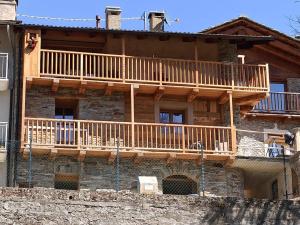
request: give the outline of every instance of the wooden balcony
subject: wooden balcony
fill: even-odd
[[[253,109],[250,114],[254,115],[282,117],[299,118],[300,118],[300,93],[278,92],[271,92],[269,96],[269,97],[266,98],[260,101]]]
[[[121,55],[99,54],[80,52],[60,51],[41,49],[39,56],[40,63],[38,75],[31,75],[28,71],[27,80],[30,84],[46,84],[51,85],[51,79],[57,79],[60,84],[66,86],[79,86],[83,81],[87,87],[94,88],[101,83],[105,83],[109,82],[113,83],[121,89],[127,87],[125,84],[138,84],[145,87],[141,91],[147,94],[156,92],[155,86],[173,89],[167,94],[180,93],[178,90],[185,89],[184,94],[188,94],[190,89],[207,89],[209,93],[219,92],[214,97],[218,97],[228,90],[232,90],[236,91],[233,96],[237,98],[256,94],[258,92],[265,93],[269,90],[268,69],[268,65],[252,65],[229,63],[188,60],[161,58],[141,57]],[[206,94],[207,92],[201,93]]]
[[[170,160],[179,159],[201,160],[201,151],[203,148],[204,158],[208,160],[225,160],[232,159],[235,154],[235,130],[228,127],[196,126],[192,125],[159,124],[153,123],[110,122],[104,121],[64,120],[33,118],[25,118],[24,146],[23,150],[24,154],[28,154],[28,147],[30,143],[30,137],[32,137],[32,148],[34,154],[49,154],[49,156],[62,155],[69,155],[82,158],[87,157],[107,157],[110,161],[115,159],[117,146],[119,146],[121,157],[149,158]]]

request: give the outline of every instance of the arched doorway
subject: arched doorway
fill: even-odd
[[[185,195],[193,194],[197,194],[197,183],[191,179],[186,176],[182,175],[174,175],[164,178],[162,183],[163,189],[163,194]]]
[[[299,192],[299,183],[297,174],[294,169],[291,169],[292,175],[292,185],[293,197],[296,198],[294,197],[299,197],[300,193]]]

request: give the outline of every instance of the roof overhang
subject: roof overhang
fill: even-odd
[[[77,27],[55,26],[40,25],[24,24],[19,24],[18,27],[22,29],[33,29],[48,30],[52,30],[72,32],[87,32],[108,34],[123,35],[135,35],[159,37],[179,37],[184,38],[187,40],[193,41],[198,39],[201,40],[205,40],[209,42],[218,42],[226,40],[233,44],[240,44],[246,46],[250,46],[258,44],[262,44],[267,43],[274,40],[272,36],[261,36],[239,35],[216,34],[198,33],[171,32],[156,32],[140,30],[111,30],[87,27]]]

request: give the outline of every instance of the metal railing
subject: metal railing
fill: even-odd
[[[260,101],[253,109],[252,111],[254,112],[271,113],[287,113],[300,114],[300,93],[279,92],[271,92],[269,97]]]
[[[8,53],[0,53],[0,79],[7,79],[8,71]]]
[[[36,118],[25,118],[25,144],[29,144],[30,137],[32,137],[32,145],[46,146],[65,147],[79,149],[115,149],[117,145],[117,140],[119,140],[119,146],[121,150],[129,150],[167,152],[198,153],[203,149],[206,154],[226,155],[233,154],[232,129],[228,127],[185,125],[167,124],[145,123],[118,122],[102,121],[67,120]]]
[[[99,80],[129,83],[144,83],[162,85],[183,86],[194,87],[205,86],[219,88],[258,91],[269,91],[268,65],[251,65],[231,63],[188,60],[161,58],[142,57],[121,55],[101,54],[78,52],[49,50],[43,49],[41,52],[41,58],[40,75],[43,77],[56,77],[68,79],[95,80]]]
[[[8,127],[8,123],[6,122],[0,122],[0,150],[6,150],[7,148],[7,137]]]

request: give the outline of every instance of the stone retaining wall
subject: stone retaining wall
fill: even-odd
[[[53,160],[49,160],[48,156],[43,157],[32,157],[32,182],[35,187],[44,187],[53,188],[55,174],[60,173],[70,173],[79,175],[79,182],[80,188],[93,190],[100,189],[114,189],[116,180],[116,164],[109,164],[106,158],[86,158],[82,163],[75,159],[68,157],[59,157]],[[197,165],[195,161],[189,161],[179,160],[168,165],[164,160],[153,160],[147,159],[143,160],[139,163],[134,163],[134,159],[127,159],[121,158],[119,166],[120,172],[119,177],[121,190],[129,190],[136,191],[137,187],[137,182],[138,176],[156,176],[158,180],[159,188],[162,192],[162,183],[163,179],[173,175],[183,175],[193,180],[197,184],[199,192],[200,177],[201,173],[201,166]],[[242,171],[238,169],[226,168],[219,163],[211,163],[207,162],[205,165],[205,189],[208,196],[220,196],[243,197],[244,191],[244,179]],[[20,158],[18,162],[17,179],[17,184],[22,184],[28,180],[28,160]]]
[[[76,224],[135,225],[145,224],[148,225],[160,224],[165,225],[187,225],[191,224],[218,225],[254,225],[263,224],[282,225],[293,224],[295,225],[300,223],[300,201],[275,201],[248,199],[226,198],[205,198],[197,196],[144,195],[127,192],[121,192],[117,193],[101,190],[94,192],[84,190],[78,191],[68,191],[49,189],[24,189],[2,188],[0,191],[0,224]]]

